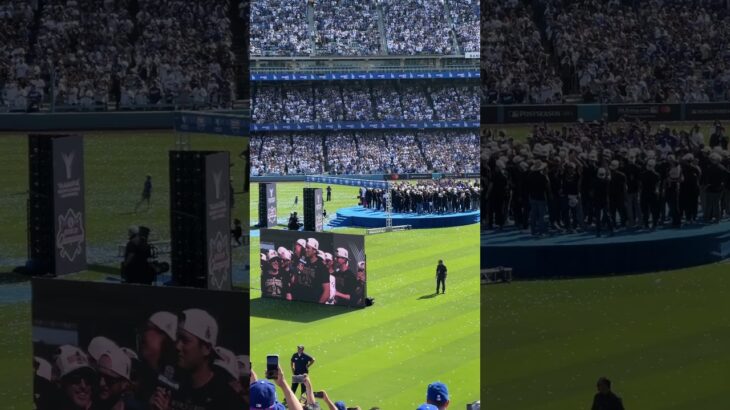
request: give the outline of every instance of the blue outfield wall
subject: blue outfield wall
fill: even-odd
[[[180,132],[201,133],[236,136],[249,136],[249,113],[233,111],[224,113],[206,112],[161,111],[145,112],[118,111],[120,112],[75,112],[53,113],[0,113],[0,131],[63,131],[108,130],[174,129]]]
[[[481,124],[499,124],[522,123],[554,122],[563,123],[574,122],[580,119],[587,121],[616,121],[623,118],[628,119],[638,119],[650,121],[701,121],[730,120],[730,102],[725,102],[712,103],[656,104],[563,104],[541,105],[481,105]]]
[[[292,81],[318,81],[367,80],[413,80],[436,79],[480,79],[480,72],[477,70],[454,70],[452,71],[425,71],[403,72],[360,72],[304,73],[287,72],[277,73],[252,73],[250,77],[251,81],[273,82]]]

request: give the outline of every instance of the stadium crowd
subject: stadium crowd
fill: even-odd
[[[383,54],[402,55],[434,54],[443,55],[456,54],[460,51],[479,51],[479,35],[477,27],[479,8],[476,0],[445,0],[441,1],[421,0],[301,0],[295,1],[280,0],[252,1],[251,8],[251,56],[284,56],[329,55],[354,56]]]
[[[120,109],[153,108],[157,105],[181,105],[189,108],[206,107],[229,107],[234,99],[234,62],[232,34],[228,13],[236,5],[226,0],[196,3],[179,0],[150,1],[106,0],[102,2],[87,0],[40,0],[33,2],[5,0],[0,5],[0,110],[21,111],[38,111],[43,103],[53,102],[58,110],[99,110],[115,106]]]
[[[636,122],[600,123],[576,123],[559,129],[536,125],[525,141],[517,140],[503,131],[486,131],[482,141],[482,173],[486,214],[483,223],[485,228],[500,230],[512,224],[519,229],[529,229],[535,236],[576,231],[592,231],[599,236],[603,233],[613,234],[615,230],[644,231],[664,226],[679,228],[684,224],[715,223],[730,216],[730,152],[724,127],[718,123],[713,126],[707,140],[698,124],[690,130],[677,130],[661,125],[656,130],[649,123]]]
[[[295,123],[349,121],[406,120],[477,120],[479,116],[479,92],[476,83],[470,84],[433,83],[410,80],[406,82],[350,82],[333,85],[268,86],[258,87],[254,90],[253,111],[253,122],[258,123]]]
[[[483,95],[485,103],[559,103],[565,100],[564,94],[585,102],[618,103],[666,103],[727,101],[730,97],[730,50],[726,47],[730,40],[730,11],[725,0],[699,0],[695,1],[665,0],[659,1],[587,0],[583,1],[549,0],[530,2],[519,0],[486,0],[486,13],[481,14],[483,47],[482,54]]]
[[[444,172],[449,173],[479,173],[479,143],[477,134],[473,131],[442,130],[420,131],[403,130],[405,131],[350,132],[331,132],[324,135],[318,134],[273,134],[255,135],[251,137],[251,176],[274,175],[315,174],[325,173],[334,174],[415,173]]]

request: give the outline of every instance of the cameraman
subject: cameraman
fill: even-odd
[[[129,283],[144,284],[151,285],[155,276],[154,271],[147,261],[152,255],[151,247],[148,242],[149,229],[142,227],[133,226],[129,228],[129,239],[126,245],[124,260],[122,263],[121,275],[124,282]]]
[[[301,226],[298,219],[297,212],[294,212],[290,214],[290,216],[288,224],[288,229],[291,230],[298,230]]]

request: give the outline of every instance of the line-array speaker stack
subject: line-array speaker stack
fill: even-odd
[[[259,228],[269,228],[277,225],[277,208],[276,185],[275,183],[259,183],[259,205],[258,209],[259,219]]]
[[[322,188],[304,188],[303,196],[304,202],[303,201],[304,209],[304,231],[312,231],[321,232],[323,229],[323,205]]]
[[[170,165],[171,247],[171,266],[173,281],[176,285],[223,290],[231,290],[231,267],[230,208],[230,160],[228,152],[197,151],[170,151],[169,155]]]
[[[84,192],[83,141],[82,136],[59,134],[31,134],[29,138],[29,188],[27,229],[28,229],[28,253],[30,261],[30,273],[41,274],[49,273],[59,275],[85,270],[87,266],[86,254]]]

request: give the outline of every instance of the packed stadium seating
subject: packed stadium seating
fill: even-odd
[[[730,16],[727,3],[722,0],[612,1],[590,0],[582,1],[544,0],[536,2],[517,0],[486,0],[481,19],[482,38],[484,42],[482,53],[483,102],[488,103],[561,103],[569,96],[574,101],[614,103],[655,102],[659,103],[726,101],[730,98],[730,52],[727,47],[730,36]]]
[[[36,111],[53,101],[57,110],[151,109],[162,107],[179,106],[188,108],[229,107],[234,99],[234,69],[233,38],[229,15],[238,13],[238,3],[230,0],[216,0],[204,3],[175,0],[152,1],[148,0],[106,0],[102,2],[87,0],[39,0],[35,2],[4,0],[0,4],[0,111]]]
[[[268,0],[252,2],[251,19],[251,56],[299,56],[322,55],[357,56],[388,54],[395,55],[453,55],[468,51],[478,52],[479,38],[477,24],[479,12],[479,6],[476,0],[446,0],[442,1],[420,0],[327,0],[305,1]]]
[[[351,132],[332,132],[325,134],[257,134],[251,138],[252,175],[286,175],[327,173],[332,174],[351,174],[448,172],[471,173],[479,173],[479,138],[476,131],[414,130],[405,131]]]
[[[477,120],[479,113],[478,89],[475,82],[472,86],[468,84],[435,83],[411,80],[407,82],[369,82],[357,83],[347,82],[340,85],[323,85],[319,83],[314,86],[308,84],[297,86],[258,86],[254,92],[253,109],[253,118],[256,123],[289,123],[328,122],[350,120]]]

